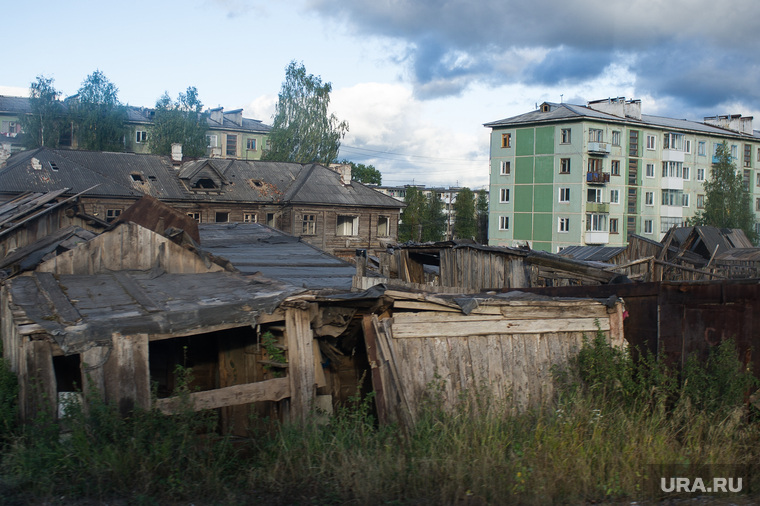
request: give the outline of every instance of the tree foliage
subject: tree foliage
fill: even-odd
[[[479,190],[477,194],[476,210],[478,227],[477,238],[477,242],[481,244],[487,244],[488,240],[488,217],[489,205],[487,192],[484,190]]]
[[[31,83],[29,99],[30,113],[20,118],[21,127],[27,135],[27,146],[31,148],[40,147],[58,148],[61,131],[65,120],[63,106],[59,99],[61,94],[53,85],[54,79],[39,75],[35,82]]]
[[[202,113],[203,103],[199,100],[197,89],[193,87],[188,87],[185,93],[179,93],[177,101],[173,102],[166,91],[156,102],[156,110],[148,141],[151,152],[155,154],[167,155],[171,154],[171,144],[176,143],[182,144],[183,155],[191,157],[203,157],[206,153],[207,143],[206,138],[207,122],[206,115]]]
[[[339,163],[351,165],[352,171],[352,179],[365,184],[373,184],[378,185],[382,184],[382,176],[379,170],[372,165],[357,164],[345,159]]]
[[[305,163],[319,163],[326,166],[336,161],[341,140],[349,129],[346,121],[338,121],[337,116],[328,113],[332,84],[322,82],[321,78],[307,73],[304,65],[291,61],[286,70],[286,77],[279,94],[272,129],[268,136],[270,147],[263,154],[262,159],[266,160]]]
[[[438,241],[444,238],[446,227],[446,218],[443,212],[443,204],[439,195],[433,192],[427,198],[418,187],[409,187],[406,192],[405,201],[407,207],[401,212],[401,222],[399,226],[399,242],[411,241],[416,242],[423,242]]]
[[[694,225],[708,225],[720,228],[741,228],[747,236],[756,245],[759,237],[755,231],[755,218],[752,210],[749,192],[745,186],[743,178],[733,162],[728,145],[724,142],[716,148],[717,163],[714,163],[711,169],[711,177],[704,183],[705,195],[704,210],[698,212],[690,223]]]
[[[474,238],[477,233],[476,204],[474,193],[468,188],[464,187],[458,193],[456,202],[454,204],[454,215],[453,236],[457,239],[467,239]]]
[[[77,127],[77,135],[79,147],[86,150],[103,151],[123,151],[125,147],[125,136],[127,132],[127,117],[126,108],[118,101],[118,88],[106,78],[103,72],[96,70],[84,80],[72,105],[73,117]]]

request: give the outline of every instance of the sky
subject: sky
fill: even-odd
[[[382,173],[384,185],[467,186],[476,190],[488,184],[489,132],[485,123],[529,112],[545,101],[584,105],[589,101],[614,97],[642,100],[642,113],[700,121],[706,116],[738,114],[760,118],[760,52],[757,45],[760,5],[756,0],[628,0],[522,1],[510,0],[132,0],[125,2],[43,0],[35,2],[11,2],[3,7],[3,17],[28,27],[5,52],[0,68],[0,94],[27,96],[30,83],[39,75],[54,79],[54,86],[66,96],[75,94],[87,76],[98,69],[119,88],[119,99],[127,105],[152,107],[165,91],[173,98],[193,85],[205,107],[244,108],[244,115],[271,124],[286,67],[292,60],[303,64],[308,72],[332,84],[330,111],[349,124],[349,132],[342,141],[339,158],[375,166]]]

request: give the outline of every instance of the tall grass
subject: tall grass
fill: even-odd
[[[65,494],[82,497],[130,497],[134,503],[159,503],[182,500],[224,504],[250,503],[309,504],[540,504],[643,499],[645,479],[653,464],[749,464],[760,458],[760,435],[753,410],[742,402],[746,393],[758,384],[739,361],[732,341],[725,342],[703,363],[691,358],[682,372],[668,369],[649,356],[635,362],[626,351],[610,347],[600,333],[585,343],[577,358],[556,374],[557,397],[552,405],[516,415],[485,398],[475,407],[464,404],[454,412],[445,412],[439,400],[440,385],[431,385],[430,403],[422,407],[415,428],[403,431],[397,426],[378,426],[372,416],[372,396],[340,411],[326,424],[311,423],[303,427],[285,425],[276,430],[260,430],[233,445],[229,439],[204,437],[214,420],[190,411],[170,419],[154,412],[138,412],[125,420],[106,405],[96,405],[86,413],[78,412],[69,422],[71,433],[63,440],[52,421],[39,433],[22,433],[4,456],[3,474],[14,490],[40,497]]]

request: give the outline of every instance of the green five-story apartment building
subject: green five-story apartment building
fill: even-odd
[[[681,226],[704,205],[704,181],[709,178],[716,147],[725,141],[749,191],[756,216],[760,214],[760,134],[752,130],[752,118],[738,115],[705,118],[704,123],[641,114],[641,101],[612,98],[581,105],[543,103],[533,112],[484,124],[491,129],[489,244],[505,246],[528,245],[534,249],[556,252],[569,245],[594,245],[623,246],[632,232],[659,241],[672,226]]]

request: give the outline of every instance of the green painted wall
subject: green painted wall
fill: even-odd
[[[535,212],[546,212],[551,213],[553,210],[553,201],[554,187],[551,185],[536,185],[532,188],[534,189],[533,199]]]
[[[535,158],[535,170],[534,183],[552,183],[554,175],[554,156],[539,156]]]
[[[543,241],[550,245],[551,245],[553,225],[552,224],[553,218],[552,214],[538,213],[534,214],[533,227],[533,239],[535,245],[535,241]]]
[[[533,128],[528,129],[518,129],[516,132],[516,143],[515,147],[517,156],[534,155],[534,147],[535,141]]]
[[[533,186],[514,186],[514,212],[525,212],[529,213],[533,211]]]
[[[532,240],[532,215],[525,213],[518,213],[514,215],[514,238],[520,240]]]
[[[554,138],[555,126],[550,126],[548,127],[544,127],[536,128],[536,137],[535,154],[554,154]]]
[[[521,158],[516,158],[515,163],[515,184],[532,184],[534,181],[533,177],[534,159],[533,157],[523,157]]]

